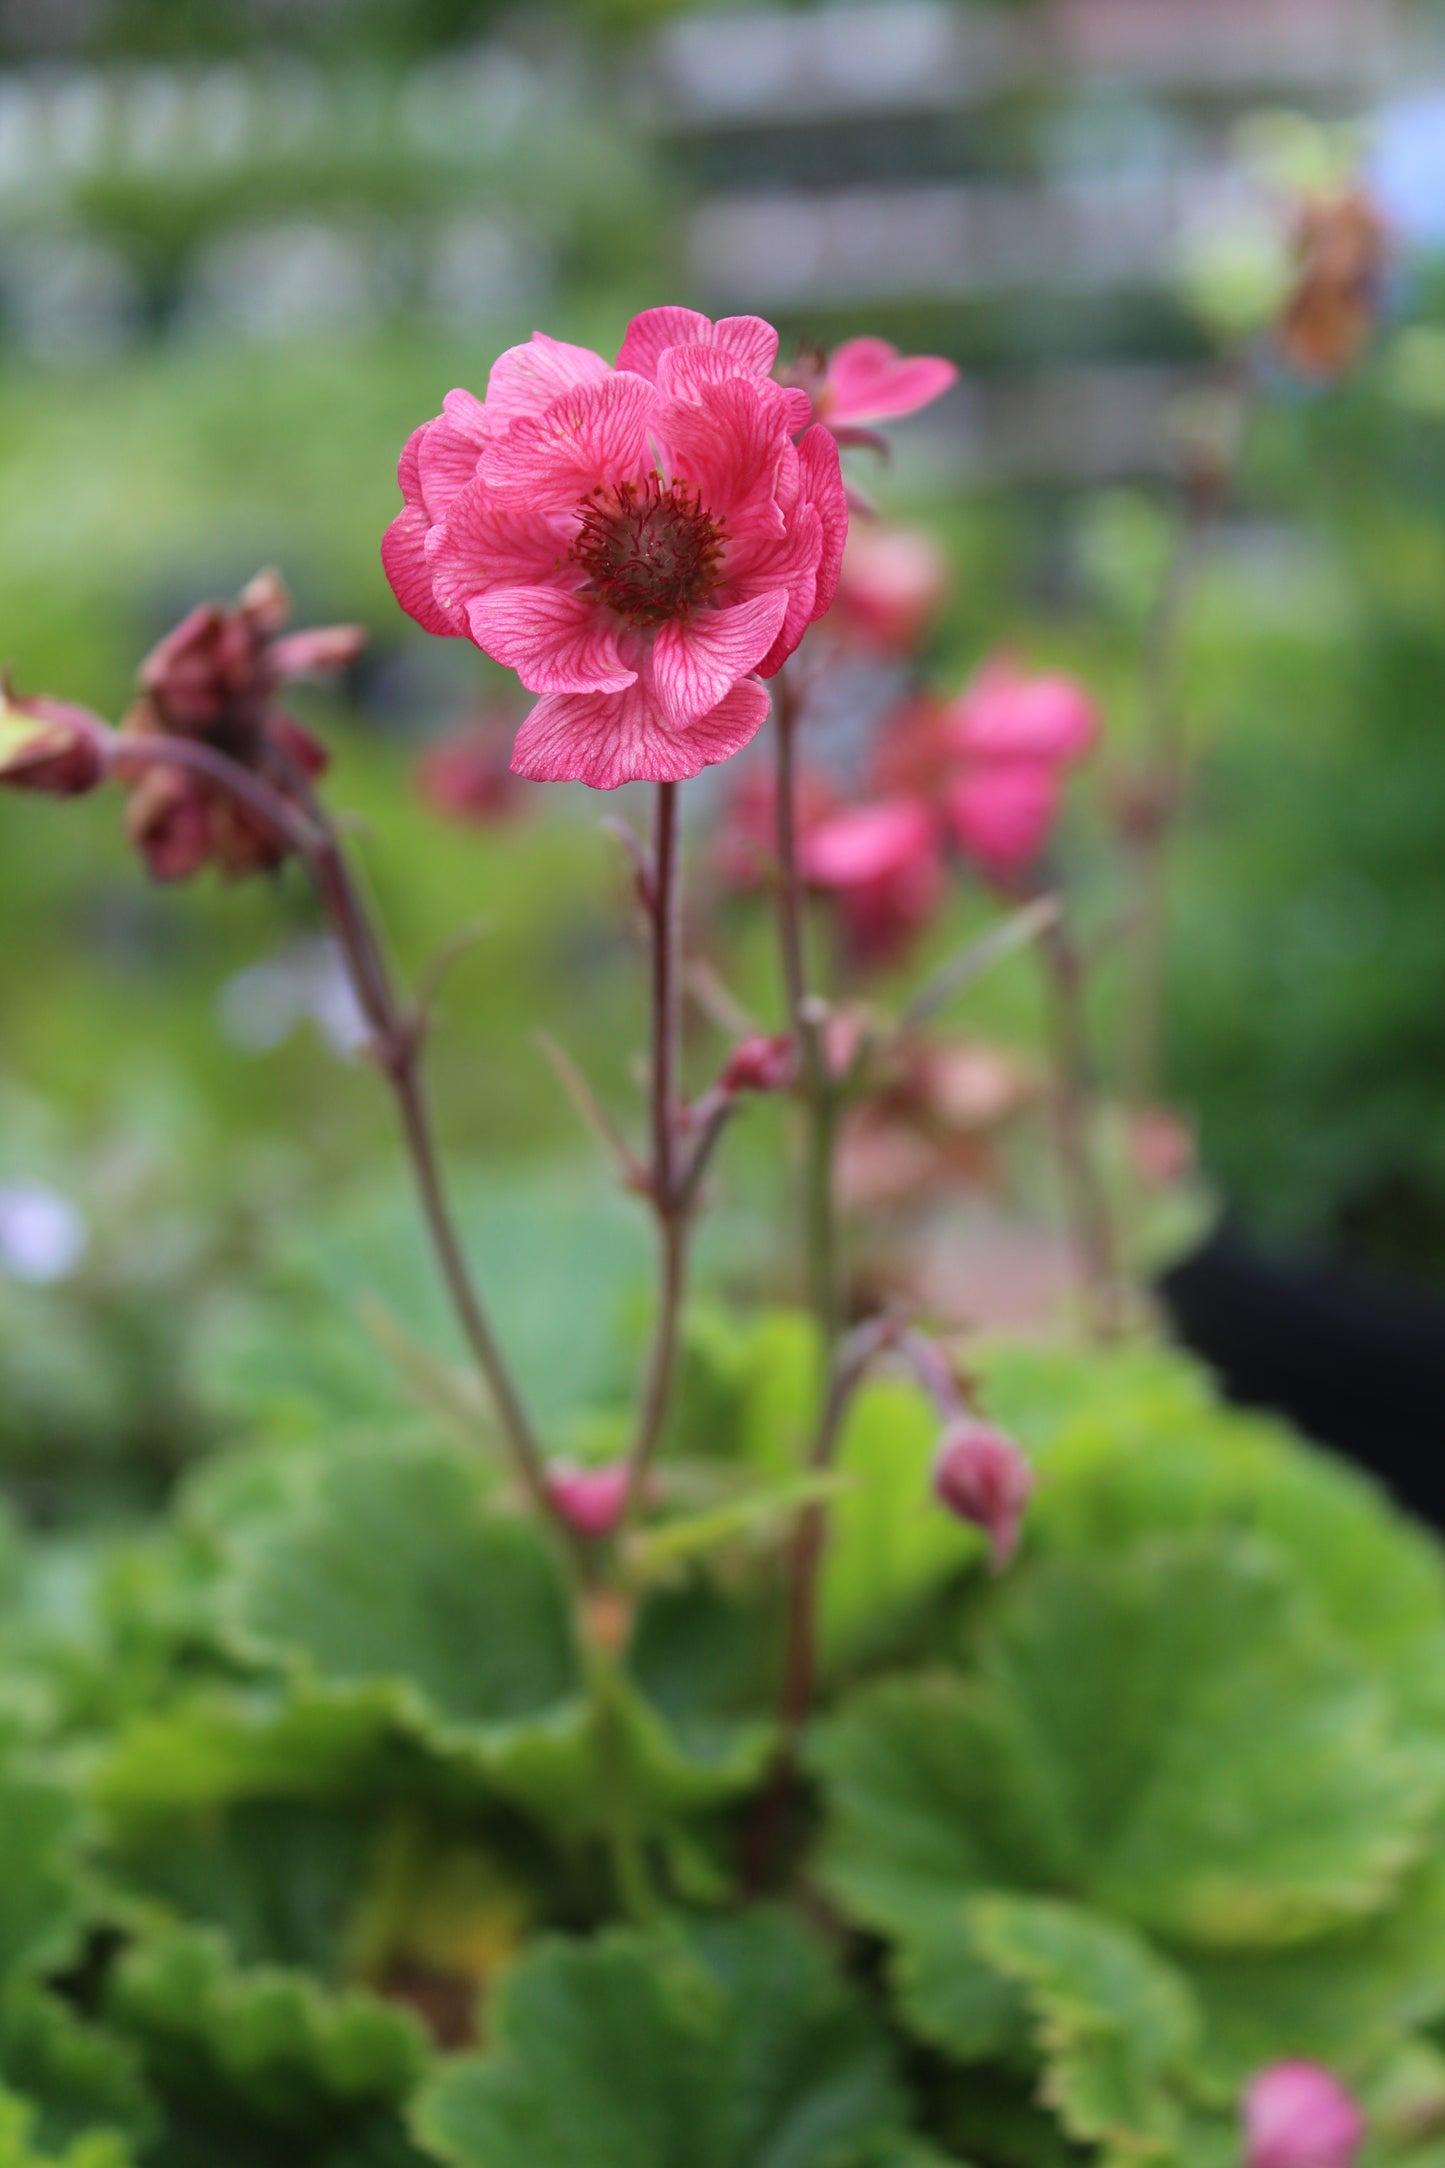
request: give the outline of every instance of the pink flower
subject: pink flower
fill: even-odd
[[[18,698],[6,679],[0,676],[0,787],[66,797],[84,794],[98,786],[110,772],[115,734],[103,720],[86,709],[42,696],[28,699]]]
[[[1306,2060],[1276,2062],[1258,2074],[1246,2088],[1241,2105],[1246,2145],[1245,2168],[1350,2168],[1365,2137],[1365,2120],[1353,2096],[1328,2069]]]
[[[1015,761],[985,763],[960,775],[946,794],[949,820],[960,845],[990,878],[1005,882],[1032,865],[1044,851],[1062,801],[1059,779],[1054,766],[1041,761]]]
[[[851,527],[840,574],[837,617],[841,634],[864,646],[890,654],[906,655],[915,649],[946,596],[950,572],[945,554],[931,536],[916,530],[864,521]]]
[[[450,735],[427,749],[417,760],[413,774],[419,794],[430,809],[445,819],[472,826],[492,826],[509,820],[517,811],[521,787],[508,769],[504,751],[491,730],[475,725]]]
[[[597,1540],[612,1533],[620,1519],[628,1488],[628,1468],[624,1462],[613,1462],[590,1468],[561,1460],[547,1472],[547,1491],[556,1509],[569,1526],[584,1537]]]
[[[891,343],[876,337],[864,337],[843,343],[830,356],[815,402],[817,415],[831,428],[867,428],[914,413],[943,394],[958,380],[958,370],[952,362],[938,357],[903,357]]]
[[[1064,674],[1030,674],[1009,657],[999,657],[984,665],[950,711],[949,728],[954,748],[964,758],[985,760],[1075,762],[1092,751],[1101,730],[1097,708],[1081,684]]]
[[[771,381],[777,334],[758,317],[710,320],[684,308],[661,308],[634,318],[614,367],[591,351],[537,335],[493,364],[485,401],[458,390],[408,442],[398,471],[406,506],[386,534],[382,560],[399,602],[429,631],[467,636],[540,696],[515,742],[513,772],[539,780],[575,779],[606,790],[631,780],[680,781],[740,750],[759,729],[770,704],[761,680],[775,674],[834,596],[848,517],[835,446],[827,430],[811,427],[808,396]]]
[[[1024,1512],[1034,1485],[1034,1470],[1014,1442],[1003,1433],[969,1416],[949,1424],[940,1441],[933,1469],[933,1494],[945,1509],[983,1530],[989,1538],[991,1566],[996,1573],[1005,1569],[1017,1548]]]
[[[833,893],[854,955],[863,962],[885,962],[895,958],[936,911],[947,888],[937,823],[929,807],[914,798],[899,798],[845,808],[813,827],[802,842],[801,869],[809,882]]]
[[[171,738],[201,741],[268,780],[283,796],[293,797],[328,764],[325,749],[276,703],[282,685],[301,677],[335,673],[354,660],[366,640],[362,627],[335,626],[282,636],[291,602],[276,574],[263,572],[246,587],[235,606],[200,604],[156,646],[140,668],[140,696],[121,723],[121,769],[131,768],[127,831],[144,853],[153,878],[166,881],[188,878],[210,859],[230,876],[275,867],[287,852],[272,828],[226,790],[189,771],[152,761],[125,763],[125,744]]]

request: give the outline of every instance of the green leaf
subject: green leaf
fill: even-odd
[[[766,1914],[704,1930],[692,1947],[670,1934],[614,1933],[588,1946],[552,1943],[535,1951],[506,1977],[496,1996],[488,2055],[451,2063],[424,2088],[416,2117],[422,2136],[461,2168],[691,2168],[881,2168],[903,2137],[903,2111],[885,2039],[874,2031],[865,2005],[832,1974],[820,1949],[792,1924]]]
[[[1382,1910],[1431,1839],[1441,1789],[1436,1757],[1396,1738],[1388,1695],[1325,1630],[1274,1554],[1243,1539],[1159,1545],[1110,1560],[1055,1560],[1020,1578],[1002,1595],[978,1644],[978,1678],[904,1678],[866,1691],[826,1733],[819,1752],[833,1807],[825,1867],[832,1888],[859,1919],[905,1934],[958,1893],[986,1887],[1069,1893],[1169,1939],[1219,1950],[1290,1945]]]
[[[407,2158],[399,2117],[426,2064],[421,2035],[413,2019],[360,1991],[329,1997],[305,1974],[268,1967],[241,1969],[232,1962],[220,1937],[203,1930],[171,1927],[139,1943],[124,1956],[107,1991],[107,2011],[112,2024],[137,2043],[149,2081],[165,2106],[169,2137],[162,2157],[265,2164],[280,2159],[301,2162],[364,2159],[374,2146],[382,2159]]]
[[[985,1897],[971,1905],[972,1931],[985,1957],[1023,1989],[1043,2069],[1043,2096],[1073,2140],[1099,2146],[1106,2162],[1152,2157],[1166,2152],[1178,2129],[1177,2083],[1187,2067],[1199,2030],[1199,2016],[1186,1985],[1142,1940],[1114,1921],[1058,1901]]]
[[[0,1829],[4,1834],[4,1866],[0,1876],[0,1981],[22,1968],[33,1971],[62,1964],[71,1956],[80,1930],[82,1906],[78,1862],[80,1811],[73,1794],[35,1758],[0,1742]]]
[[[1286,1552],[1335,1628],[1384,1671],[1407,1703],[1445,1734],[1445,1557],[1434,1538],[1393,1505],[1382,1486],[1348,1462],[1299,1440],[1277,1423],[1218,1404],[1200,1372],[1182,1357],[1151,1349],[1098,1355],[1002,1346],[984,1353],[980,1369],[991,1407],[1027,1439],[1045,1474],[1030,1511],[1030,1543],[1048,1549],[1110,1553],[1141,1537],[1249,1528]]]
[[[42,2151],[35,2133],[36,2119],[34,2105],[15,2094],[0,2090],[0,2168],[130,2168],[131,2157],[118,2137],[104,2132],[85,2137],[59,2154],[47,2144]]]
[[[236,1545],[228,1597],[239,1646],[343,1697],[378,1688],[415,1729],[482,1751],[501,1750],[518,1728],[563,1717],[578,1688],[578,1672],[563,1584],[545,1542],[528,1521],[489,1510],[486,1473],[456,1450],[438,1445],[399,1450],[394,1444],[307,1461],[293,1506],[283,1519],[264,1522]]]
[[[37,2141],[49,2147],[62,2147],[102,2127],[140,2146],[154,2132],[154,2108],[142,2080],[139,2059],[130,2043],[84,2019],[58,1995],[32,1981],[16,1979],[0,1994],[0,2084],[28,2098],[35,2109]]]
[[[1393,1908],[1381,1919],[1318,1938],[1297,1949],[1234,1953],[1196,1950],[1177,1954],[1204,2013],[1207,2033],[1193,2075],[1201,2099],[1223,2108],[1233,2102],[1249,2076],[1269,2061],[1287,2056],[1317,2060],[1354,2078],[1368,2072],[1405,2031],[1437,2022],[1445,2013],[1445,1859],[1437,1854],[1407,1879]]]

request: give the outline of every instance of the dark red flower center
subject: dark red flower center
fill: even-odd
[[[718,582],[724,537],[721,527],[703,508],[700,499],[681,482],[666,484],[655,473],[642,483],[626,482],[596,489],[580,504],[581,523],[569,554],[587,571],[590,589],[632,627],[649,628],[682,616],[705,601]]]

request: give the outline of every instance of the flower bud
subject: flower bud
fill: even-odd
[[[749,1092],[772,1093],[789,1091],[797,1078],[797,1054],[793,1038],[788,1035],[769,1037],[754,1035],[740,1042],[732,1049],[719,1080],[719,1089],[730,1094]]]
[[[547,1473],[547,1493],[564,1521],[581,1536],[596,1540],[611,1535],[621,1517],[628,1489],[628,1468],[624,1462],[613,1462],[588,1469],[568,1461],[557,1462]]]
[[[1306,2060],[1276,2062],[1259,2073],[1246,2088],[1241,2105],[1246,2148],[1244,2168],[1350,2168],[1365,2136],[1364,2118],[1353,2096],[1328,2069]]]
[[[967,1415],[950,1424],[941,1438],[933,1468],[933,1491],[938,1502],[957,1517],[979,1527],[988,1536],[992,1569],[1000,1573],[1016,1552],[1024,1511],[1034,1484],[1034,1471],[1017,1446],[1003,1433]]]
[[[112,731],[101,719],[82,707],[45,698],[17,699],[7,684],[0,683],[0,786],[66,797],[87,793],[105,780],[110,768]]]

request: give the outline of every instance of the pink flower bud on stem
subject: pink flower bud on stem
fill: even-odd
[[[1245,2168],[1351,2168],[1365,2137],[1365,2120],[1355,2098],[1327,2068],[1303,2059],[1272,2064],[1251,2080],[1240,2103],[1245,2140]]]
[[[101,785],[111,771],[115,733],[99,717],[79,706],[42,697],[20,699],[5,680],[0,678],[0,787],[62,797],[82,795]]]
[[[1024,1512],[1035,1483],[1034,1471],[1015,1443],[1000,1431],[966,1414],[954,1420],[943,1433],[934,1462],[933,1485],[935,1498],[947,1511],[981,1529],[989,1539],[991,1564],[995,1574],[1004,1570],[1017,1548]]]
[[[626,1462],[616,1461],[587,1469],[569,1461],[558,1461],[547,1471],[547,1492],[559,1516],[580,1536],[595,1541],[613,1534],[619,1523],[628,1494],[628,1468]]]

